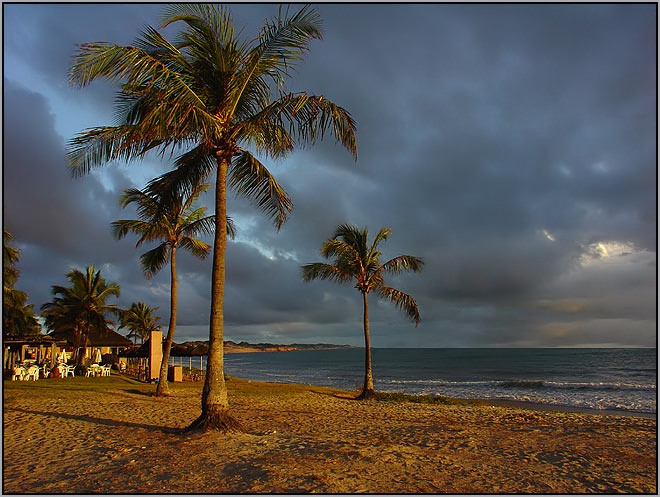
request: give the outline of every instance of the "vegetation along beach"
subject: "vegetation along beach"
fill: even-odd
[[[179,430],[196,417],[202,383],[170,383],[171,397],[153,397],[153,386],[114,373],[111,377],[53,379],[34,382],[4,382],[4,493],[465,493],[657,493],[656,419],[536,410],[492,405],[487,402],[412,398],[397,395],[368,401],[351,400],[357,393],[319,387],[260,383],[230,378],[227,383],[236,418],[247,430],[230,436],[219,433],[183,433]]]

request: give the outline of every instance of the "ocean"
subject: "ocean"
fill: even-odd
[[[376,348],[371,351],[376,391],[448,396],[458,398],[496,399],[529,402],[573,408],[648,413],[657,413],[657,349],[550,349],[454,348],[450,349],[416,348]],[[362,384],[364,373],[364,349],[348,349],[232,354],[225,355],[225,372],[230,375],[252,380],[327,386],[357,391]]]

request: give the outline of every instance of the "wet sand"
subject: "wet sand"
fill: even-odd
[[[257,383],[233,379],[228,382],[232,413],[248,431],[241,434],[182,434],[176,430],[190,423],[199,413],[201,383],[171,384],[173,395],[165,399],[153,398],[154,387],[117,375],[107,378],[74,378],[4,383],[3,493],[364,493],[657,493],[657,431],[655,419],[524,409],[520,407],[470,404],[445,405],[390,401],[359,402],[345,398],[347,393],[325,388]]]

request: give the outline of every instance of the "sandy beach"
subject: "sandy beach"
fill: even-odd
[[[4,383],[3,493],[15,493],[509,493],[657,493],[657,431],[655,419],[534,410],[512,407],[465,403],[443,405],[393,401],[360,402],[343,398],[347,393],[320,387],[267,384],[232,379],[228,382],[232,412],[248,431],[241,434],[182,434],[176,430],[186,425],[198,415],[202,383],[171,384],[173,395],[162,400],[151,396],[155,387],[115,374],[108,378],[74,378]]]

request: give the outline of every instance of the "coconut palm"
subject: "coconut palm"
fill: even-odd
[[[94,266],[88,266],[84,273],[77,269],[70,270],[66,276],[70,283],[70,287],[56,285],[52,287],[51,292],[54,297],[52,301],[45,304],[41,307],[46,326],[53,332],[73,332],[75,344],[75,352],[78,364],[82,363],[83,356],[79,352],[79,348],[87,345],[87,338],[92,329],[102,334],[111,330],[110,325],[115,323],[107,317],[112,314],[118,316],[122,313],[120,308],[107,302],[110,297],[120,297],[120,287],[115,283],[108,283],[101,277],[100,270],[95,272]]]
[[[368,230],[344,223],[338,227],[333,237],[322,245],[321,253],[326,259],[335,258],[332,264],[317,262],[302,266],[302,274],[304,281],[321,279],[344,283],[355,281],[355,287],[362,293],[363,307],[363,323],[365,346],[365,374],[363,390],[357,398],[369,398],[375,396],[372,368],[370,338],[368,296],[372,291],[382,298],[390,301],[407,314],[418,325],[420,318],[417,302],[410,295],[386,285],[384,279],[384,274],[395,274],[409,270],[420,272],[423,265],[422,259],[409,255],[400,255],[384,263],[380,262],[381,253],[378,249],[378,245],[389,237],[392,228],[384,228],[379,231],[370,246],[368,242]]]
[[[132,46],[120,46],[103,43],[82,44],[75,55],[70,71],[70,82],[81,87],[100,77],[122,82],[118,100],[119,125],[93,128],[78,135],[69,143],[68,160],[74,174],[83,175],[92,168],[119,159],[130,160],[143,157],[150,150],[173,154],[184,148],[169,179],[173,195],[189,190],[215,173],[215,224],[211,292],[210,339],[206,378],[201,399],[202,413],[188,428],[232,430],[239,427],[230,415],[223,370],[224,300],[227,187],[249,198],[280,227],[293,207],[291,199],[267,168],[249,149],[268,158],[282,158],[299,146],[313,144],[329,131],[356,157],[355,123],[348,112],[322,96],[287,92],[285,85],[293,67],[308,49],[312,40],[321,38],[321,22],[317,11],[307,6],[292,14],[281,9],[276,19],[268,20],[254,39],[244,42],[235,31],[229,10],[222,6],[199,4],[177,4],[166,8],[163,26],[183,22],[183,29],[172,44],[154,28],[148,27]]]
[[[151,307],[143,302],[134,302],[129,309],[122,312],[120,319],[120,328],[127,328],[129,332],[126,337],[132,338],[136,344],[139,337],[141,343],[148,339],[152,331],[160,331],[162,325],[156,324],[161,317],[153,315],[157,311],[159,307]]]
[[[162,241],[158,246],[141,255],[141,265],[147,278],[151,278],[169,262],[170,266],[170,318],[156,390],[156,396],[170,395],[167,378],[169,357],[176,329],[177,307],[177,273],[176,256],[179,246],[199,258],[206,258],[210,252],[210,245],[196,238],[200,234],[211,234],[214,226],[214,216],[207,216],[205,207],[194,208],[194,204],[200,194],[208,189],[209,184],[196,185],[188,195],[164,198],[160,193],[165,176],[152,181],[144,191],[132,188],[125,191],[121,198],[121,206],[125,207],[133,203],[137,206],[138,220],[119,220],[112,223],[113,234],[117,239],[121,239],[131,232],[139,236],[136,246],[140,246],[145,241]],[[234,232],[233,225],[229,221],[229,231],[232,236]]]

